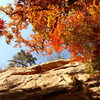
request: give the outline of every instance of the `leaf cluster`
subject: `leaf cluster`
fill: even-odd
[[[13,36],[19,46],[22,42],[23,43],[30,48],[30,51],[34,51],[38,52],[42,51],[47,53],[48,54],[52,54],[52,51],[56,51],[58,53],[65,49],[68,49],[72,56],[71,59],[72,61],[77,60],[75,61],[89,62],[94,59],[97,59],[94,57],[100,55],[100,31],[99,27],[100,27],[99,19],[99,15],[100,11],[99,10],[100,4],[98,0],[15,0],[15,6],[9,5],[4,8],[3,6],[2,11],[6,12],[6,14],[10,17],[12,21],[10,22],[8,26],[12,29]],[[32,28],[34,34],[29,35],[31,39],[26,39],[22,36],[21,32],[23,29],[27,29],[27,28],[30,23],[33,27]]]

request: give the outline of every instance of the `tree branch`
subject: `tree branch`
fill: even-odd
[[[6,12],[6,11],[1,8],[0,9],[1,11],[10,16],[12,15]]]
[[[8,61],[20,64],[26,67],[28,66],[24,64],[15,60],[8,60]]]

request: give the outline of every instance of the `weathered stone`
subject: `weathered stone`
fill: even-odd
[[[29,68],[9,68],[4,71],[0,73],[0,100],[93,100],[93,97],[95,100],[98,98],[100,98],[100,74],[97,75],[98,78],[91,77],[88,73],[84,73],[84,71],[86,67],[86,65],[78,62],[74,62],[72,65],[68,60],[55,60],[57,61],[53,61],[46,63],[42,64],[28,67]]]

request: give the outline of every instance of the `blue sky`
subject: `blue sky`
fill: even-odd
[[[6,69],[8,62],[9,64],[8,60],[11,60],[14,55],[18,53],[16,52],[18,52],[22,49],[27,50],[25,49],[29,49],[27,47],[19,48],[14,48],[13,45],[14,47],[14,42],[13,42],[9,45],[6,44],[5,39],[4,37],[0,37],[0,67],[4,69],[5,67]],[[56,58],[53,56],[55,55],[56,56],[57,56],[57,54],[55,54],[54,52],[54,55],[53,55],[49,56],[47,56],[39,55],[34,52],[31,54],[36,57],[38,58],[36,59],[38,59],[36,63],[38,64],[44,62],[45,62],[52,59],[52,58]],[[7,3],[13,3],[14,0],[0,0],[0,6],[6,6]],[[64,58],[69,58],[70,56],[70,55],[66,50],[64,51],[60,54],[58,54],[58,55],[62,55]],[[9,22],[9,18],[0,12],[0,18],[4,17],[2,18],[7,22]],[[28,35],[24,33],[31,33],[31,25],[27,30],[29,31],[24,30],[21,32],[25,35],[23,36],[27,36]]]
[[[12,45],[7,45],[5,41],[5,38],[4,37],[0,37],[0,67],[5,68],[7,65],[8,63],[8,59],[9,61],[12,57],[12,56],[16,54],[16,52],[19,52],[20,50],[20,48],[13,48],[13,44],[15,43],[12,43]],[[13,3],[13,0],[0,0],[0,6],[6,6],[7,3]],[[9,20],[7,16],[6,17],[4,13],[3,15],[0,11],[0,18],[4,17],[2,18],[8,22]]]

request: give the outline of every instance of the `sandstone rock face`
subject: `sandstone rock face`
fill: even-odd
[[[99,73],[93,76],[88,75],[90,74],[84,73],[85,68],[86,70],[86,65],[78,62],[75,62],[71,64],[68,60],[55,60],[57,61],[52,61],[50,62],[38,65],[32,66],[25,68],[15,68],[17,67],[7,69],[4,71],[0,73],[0,100],[99,100],[100,98],[100,75]]]

